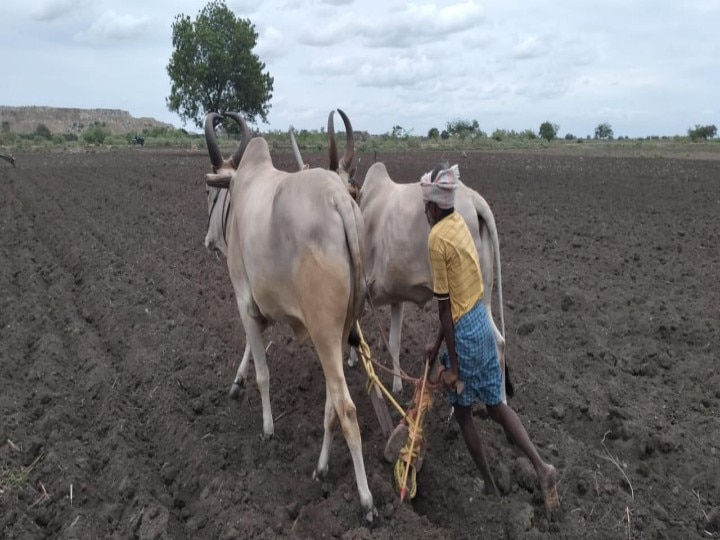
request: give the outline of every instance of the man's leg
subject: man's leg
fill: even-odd
[[[534,445],[531,441],[520,419],[512,408],[502,402],[493,406],[487,406],[489,416],[503,427],[510,436],[523,451],[531,462],[536,472],[544,495],[546,510],[551,514],[559,508],[559,498],[557,492],[557,473],[553,466],[543,461]]]
[[[481,440],[478,432],[473,420],[470,406],[466,406],[454,405],[454,413],[462,433],[466,445],[473,460],[480,471],[485,484],[485,493],[492,495],[497,494],[497,489],[490,473],[489,468],[484,453]]]

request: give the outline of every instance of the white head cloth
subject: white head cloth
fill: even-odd
[[[428,172],[422,176],[420,183],[422,190],[424,202],[432,202],[438,205],[442,210],[454,207],[455,193],[460,179],[459,166],[456,164],[447,169],[440,170],[437,174],[434,180],[432,180],[432,171]]]

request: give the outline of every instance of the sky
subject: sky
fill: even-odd
[[[415,0],[225,0],[236,16],[251,20],[259,36],[255,51],[275,81],[267,122],[258,122],[259,130],[319,129],[327,125],[328,112],[339,107],[349,115],[354,129],[382,135],[399,126],[414,135],[426,135],[433,126],[441,130],[453,120],[476,120],[488,135],[496,129],[537,131],[546,120],[559,126],[559,135],[592,136],[598,124],[609,122],[616,136],[684,135],[690,127],[720,123],[720,0]],[[166,108],[171,85],[166,69],[172,54],[172,22],[181,14],[195,19],[207,2],[186,0],[2,0],[0,35],[3,68],[0,72],[0,105],[122,109],[137,117],[151,117],[189,130],[201,131]]]

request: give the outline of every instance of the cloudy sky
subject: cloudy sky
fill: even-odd
[[[488,134],[497,128],[536,131],[546,119],[558,125],[562,134],[591,135],[598,124],[609,121],[616,136],[683,135],[690,126],[720,123],[720,0],[415,0],[225,0],[238,17],[251,19],[259,35],[256,51],[275,80],[268,123],[260,123],[260,129],[320,129],[334,107],[347,111],[355,129],[384,134],[397,125],[419,136],[454,119],[476,119]],[[192,130],[165,107],[171,84],[166,69],[172,53],[171,26],[178,13],[195,18],[207,2],[186,0],[1,0],[0,39],[3,67],[0,77],[0,105],[43,105],[61,107],[124,109],[136,117],[147,116]]]

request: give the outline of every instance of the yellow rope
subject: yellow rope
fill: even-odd
[[[408,426],[409,440],[400,451],[394,469],[396,486],[400,493],[402,502],[408,492],[411,499],[416,496],[417,488],[417,462],[420,450],[424,444],[422,424],[425,412],[431,408],[433,401],[433,387],[426,393],[426,385],[429,367],[429,362],[425,363],[425,371],[421,382],[417,380],[416,387],[410,412],[406,412],[384,386],[376,374],[372,363],[370,348],[364,338],[358,321],[356,323],[356,329],[360,338],[360,343],[358,350],[368,377],[366,389],[369,394],[374,386],[378,387],[389,401],[399,412]],[[408,490],[408,479],[410,483]]]
[[[356,329],[359,335],[360,339],[359,353],[368,377],[366,388],[368,394],[372,391],[373,387],[377,386],[388,400],[408,423],[409,425],[414,424],[414,420],[408,417],[406,412],[381,382],[374,370],[371,358],[371,352],[368,344],[364,339],[359,323],[356,322]]]
[[[426,363],[424,376],[420,385],[416,385],[416,391],[413,400],[414,406],[408,416],[413,417],[414,422],[408,425],[409,442],[401,449],[395,465],[395,477],[396,487],[400,492],[402,502],[408,493],[411,499],[415,497],[417,489],[417,461],[424,444],[423,430],[422,426],[425,412],[431,408],[433,401],[433,391],[426,392],[426,384],[429,365]],[[410,481],[408,490],[408,477]]]

